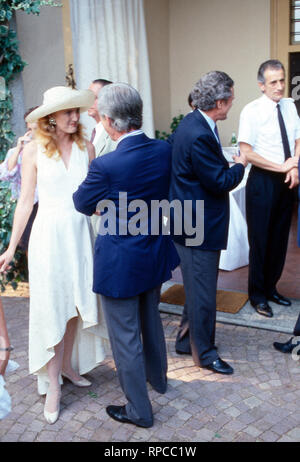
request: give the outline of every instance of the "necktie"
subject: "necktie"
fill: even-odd
[[[291,155],[289,143],[287,134],[283,118],[279,104],[277,104],[278,115],[278,119],[281,133],[281,135],[283,146],[285,156],[285,160],[292,156]]]
[[[215,125],[214,132],[217,138],[220,145],[221,145],[220,139],[218,131],[217,125]]]
[[[92,143],[95,137],[96,131],[96,130],[97,129],[93,128],[90,141]]]

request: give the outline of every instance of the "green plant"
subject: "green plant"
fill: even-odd
[[[175,131],[178,126],[180,122],[184,117],[183,113],[176,117],[173,117],[170,127],[171,133],[164,132],[166,131],[161,132],[158,130],[155,131],[155,135],[156,139],[165,140],[167,140],[170,135]]]
[[[10,120],[13,107],[12,100],[12,96],[11,92],[8,88],[8,84],[13,80],[17,73],[21,72],[26,64],[21,58],[18,53],[18,42],[16,38],[16,34],[13,30],[7,29],[5,35],[4,32],[0,35],[0,48],[1,52],[0,61],[0,75],[4,80],[4,91],[2,95],[2,99],[0,101],[0,161],[4,160],[7,151],[13,142],[15,136],[11,128]]]
[[[11,193],[5,182],[1,182],[0,185],[0,255],[4,252],[8,246],[10,240],[13,217],[16,205],[16,201],[11,199]],[[9,283],[15,289],[19,281],[24,281],[28,280],[27,264],[25,255],[22,251],[18,249],[8,271],[0,277],[0,287],[1,291],[5,291],[5,286]]]
[[[9,148],[11,147],[15,137],[11,125],[10,121],[13,108],[12,100],[13,96],[9,88],[9,84],[23,69],[27,63],[22,60],[18,50],[18,42],[16,33],[9,25],[15,11],[22,10],[28,14],[39,15],[41,6],[62,6],[61,4],[53,1],[36,1],[29,0],[25,1],[17,0],[0,0],[0,162],[3,161]],[[11,198],[9,187],[8,183],[0,182],[0,255],[5,250],[9,242],[11,234],[13,217],[16,203]],[[26,280],[27,276],[26,264],[24,264],[24,254],[18,249],[11,265],[5,276],[1,276],[0,281],[0,287],[2,291],[8,282],[15,288],[19,280]]]

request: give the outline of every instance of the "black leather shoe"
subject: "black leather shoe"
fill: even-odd
[[[113,419],[119,422],[133,424],[139,427],[148,428],[150,427],[154,424],[152,423],[148,425],[137,423],[131,420],[127,415],[125,406],[119,406],[111,405],[106,408],[106,410],[107,414]]]
[[[290,300],[277,292],[275,292],[272,296],[268,297],[268,300],[280,305],[285,306],[291,306],[291,304],[292,304]]]
[[[231,366],[220,358],[219,358],[212,363],[203,367],[217,373],[230,375],[228,374],[233,374],[234,370]]]
[[[261,316],[269,317],[269,318],[273,317],[273,313],[272,309],[268,304],[267,302],[263,302],[256,305],[252,305],[258,314],[263,315]]]
[[[300,341],[293,343],[293,338],[295,337],[291,337],[286,343],[274,342],[273,345],[275,349],[283,353],[292,353],[294,348],[300,345]],[[299,352],[298,350],[297,355],[300,355],[300,351]]]
[[[191,351],[187,352],[184,352],[177,349],[175,349],[176,353],[180,355],[191,355],[192,354]]]

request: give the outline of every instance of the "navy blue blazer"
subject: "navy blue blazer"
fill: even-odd
[[[194,227],[196,220],[196,200],[204,200],[204,239],[202,244],[194,247],[206,250],[218,250],[225,249],[227,244],[229,221],[229,192],[239,184],[244,174],[244,166],[236,163],[231,169],[223,154],[222,150],[206,120],[198,110],[194,110],[183,119],[169,141],[172,145],[172,168],[170,190],[169,196],[171,201],[177,198],[182,204],[184,200],[192,200],[192,222]],[[173,235],[174,241],[186,246],[186,239],[192,237],[183,232],[181,236]]]
[[[91,164],[86,178],[73,195],[74,204],[78,211],[87,215],[92,215],[95,211],[98,202],[106,199],[112,201],[116,211],[116,235],[108,234],[97,236],[95,246],[93,291],[114,298],[127,298],[135,296],[159,285],[172,277],[171,271],[179,265],[179,258],[171,238],[167,235],[126,235],[120,226],[119,211],[120,213],[119,193],[127,193],[127,203],[139,199],[144,201],[150,211],[150,201],[168,199],[171,164],[171,147],[167,142],[151,139],[143,134],[128,137],[120,141],[115,151],[94,159]],[[127,210],[126,229],[129,222],[139,209],[134,213]],[[151,214],[149,213],[148,223],[150,228]],[[105,221],[105,210],[101,219]]]

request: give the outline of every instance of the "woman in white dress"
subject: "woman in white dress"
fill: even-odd
[[[35,186],[37,186],[39,197],[39,206],[30,237],[28,262],[29,268],[30,303],[29,328],[29,372],[38,375],[38,390],[40,394],[46,394],[44,416],[49,423],[54,423],[59,416],[62,377],[64,376],[77,386],[88,386],[92,384],[81,375],[91,370],[104,359],[104,340],[107,336],[97,303],[97,297],[92,291],[93,253],[92,245],[93,239],[89,219],[75,210],[73,203],[72,196],[86,176],[89,164],[95,155],[93,145],[82,136],[82,127],[79,122],[80,112],[86,110],[93,104],[94,94],[88,90],[79,91],[66,87],[55,87],[45,91],[42,105],[28,115],[27,122],[37,121],[38,127],[35,140],[27,144],[23,152],[21,194],[16,208],[11,239],[8,249],[0,258],[0,271],[5,271],[14,254],[33,207]]]

